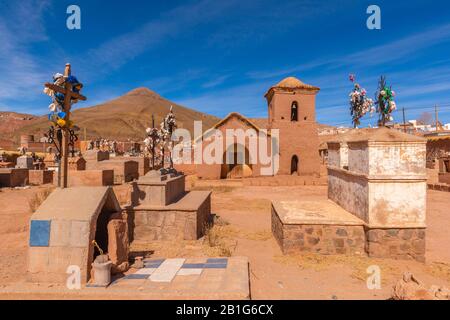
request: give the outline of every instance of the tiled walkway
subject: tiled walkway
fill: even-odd
[[[68,290],[64,285],[46,286],[38,286],[31,284],[23,284],[11,288],[0,289],[0,296],[7,298],[11,296],[25,298],[32,296],[42,299],[143,299],[211,299],[219,300],[236,299],[250,299],[248,257],[230,257],[228,258],[198,258],[150,259],[144,260],[144,269],[132,269],[127,275],[117,279],[113,279],[112,283],[107,287],[83,287],[79,290]]]
[[[231,299],[244,299],[249,297],[248,259],[243,257],[231,257],[229,258],[195,258],[185,259],[181,258],[167,259],[148,259],[144,260],[144,268],[135,270],[134,272],[118,279],[114,279],[110,286],[106,288],[107,292],[123,292],[134,293],[132,292],[159,294],[163,296],[170,295],[176,295],[183,298],[202,299],[219,299],[228,297]]]

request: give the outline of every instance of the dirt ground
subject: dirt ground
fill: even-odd
[[[216,218],[216,224],[205,237],[197,241],[188,241],[173,243],[157,242],[145,245],[135,243],[131,246],[133,250],[152,250],[155,257],[231,256],[248,256],[250,263],[250,286],[252,299],[389,299],[393,285],[401,276],[403,272],[409,270],[427,286],[436,285],[450,287],[450,234],[448,230],[450,218],[448,211],[450,204],[450,196],[447,192],[428,191],[427,216],[427,264],[411,261],[400,261],[385,259],[371,259],[366,257],[305,255],[297,256],[283,256],[270,230],[270,200],[318,199],[326,197],[327,187],[317,186],[274,187],[259,187],[219,186],[213,186],[212,210]],[[46,187],[34,187],[24,190],[0,190],[0,197],[0,282],[0,288],[16,283],[25,281],[28,232],[28,222],[31,215],[30,203],[37,195],[45,192]],[[382,288],[378,290],[369,290],[366,284],[367,268],[372,265],[377,265],[381,268]]]

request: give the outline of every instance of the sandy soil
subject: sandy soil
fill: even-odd
[[[241,187],[215,186],[213,190],[212,209],[217,218],[217,224],[206,237],[197,241],[188,241],[181,243],[155,243],[142,247],[137,244],[132,245],[135,250],[152,250],[154,257],[240,255],[249,257],[250,265],[251,293],[253,299],[386,299],[390,297],[392,287],[406,269],[411,271],[428,286],[433,284],[450,287],[450,234],[447,230],[449,225],[448,207],[450,203],[450,197],[448,193],[436,191],[428,191],[427,225],[427,264],[410,261],[398,261],[386,259],[372,259],[365,257],[307,255],[297,256],[283,256],[270,231],[270,200],[308,199],[312,200],[326,197],[326,187],[309,186],[283,187]],[[35,195],[43,192],[43,187],[35,187],[25,190],[1,190],[0,195],[0,243],[0,287],[19,282],[24,282],[26,269],[26,254],[28,234],[28,221],[31,214],[29,202]],[[366,285],[367,267],[375,264],[381,268],[382,286],[381,290],[369,290]]]

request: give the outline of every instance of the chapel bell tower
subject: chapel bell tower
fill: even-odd
[[[279,137],[280,165],[277,175],[309,175],[318,176],[320,172],[320,168],[319,145],[317,127],[315,115],[315,97],[321,88],[306,84],[293,77],[288,77],[270,88],[265,95],[268,103],[268,129],[279,129]]]

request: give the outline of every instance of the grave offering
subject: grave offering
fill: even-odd
[[[127,210],[130,216],[134,218],[133,240],[137,241],[168,240],[178,239],[193,240],[200,238],[204,233],[204,228],[208,221],[210,216],[211,206],[211,191],[191,191],[186,194],[185,187],[185,174],[179,173],[172,169],[172,170],[151,171],[137,181],[133,185],[132,200],[132,204]]]
[[[354,83],[354,87],[352,91],[349,95],[350,99],[350,113],[352,117],[352,122],[355,128],[360,124],[360,120],[368,111],[371,115],[375,111],[374,104],[373,100],[368,97],[365,89],[361,87],[359,83],[355,83],[356,79],[355,75],[351,74],[349,78],[352,83]]]
[[[128,257],[128,239],[126,223],[121,214],[122,210],[111,187],[74,187],[63,189],[57,189],[47,198],[32,216],[30,222],[28,279],[32,282],[42,283],[49,282],[64,284],[67,279],[67,271],[69,266],[79,267],[81,272],[81,280],[83,284],[90,280],[92,264],[97,256],[101,254],[100,250],[93,245],[94,240],[103,252],[115,260],[111,259],[113,267],[126,270]]]
[[[367,254],[372,257],[385,257],[425,261],[426,199],[426,139],[384,128],[365,131],[344,141],[329,142],[328,189],[328,197],[331,201],[317,201],[310,203],[292,202],[272,203],[272,231],[284,252],[312,250],[319,253],[342,253],[362,251],[364,242]]]
[[[395,91],[392,90],[392,87],[387,85],[386,81],[386,77],[381,76],[378,84],[378,89],[376,95],[376,100],[375,104],[377,107],[377,112],[379,113],[379,117],[378,126],[385,126],[387,122],[393,122],[392,112],[396,110],[396,104],[394,100],[395,95]]]

